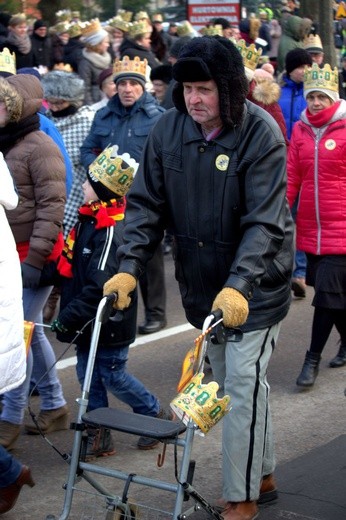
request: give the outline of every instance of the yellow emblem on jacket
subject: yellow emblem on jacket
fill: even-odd
[[[219,155],[218,155],[215,161],[216,168],[221,171],[226,171],[228,167],[229,163],[229,158],[227,155],[221,154]]]

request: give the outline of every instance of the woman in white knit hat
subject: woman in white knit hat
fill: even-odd
[[[85,46],[82,52],[83,57],[78,65],[78,73],[85,83],[85,96],[84,103],[90,105],[101,100],[101,92],[99,88],[98,78],[102,71],[110,67],[112,59],[111,55],[108,51],[110,45],[108,32],[102,28],[98,18],[86,23],[82,30],[82,37],[81,39]]]

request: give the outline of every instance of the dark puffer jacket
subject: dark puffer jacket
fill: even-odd
[[[0,148],[2,148],[4,132],[8,129],[8,133],[13,130],[13,147],[6,146],[5,159],[13,176],[19,196],[19,203],[16,209],[8,213],[8,218],[16,243],[30,242],[28,255],[26,259],[28,264],[41,269],[52,252],[62,226],[66,198],[65,177],[65,164],[60,150],[51,138],[41,131],[34,130],[18,138],[14,137],[30,116],[34,116],[41,106],[43,93],[40,81],[36,77],[26,74],[19,74],[4,79],[0,77],[0,99],[5,102],[10,119],[0,135]]]

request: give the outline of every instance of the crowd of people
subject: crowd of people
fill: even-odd
[[[296,385],[304,389],[314,386],[323,349],[335,324],[341,344],[329,367],[343,367],[346,363],[345,296],[345,213],[343,209],[346,187],[346,53],[342,55],[339,69],[324,62],[323,45],[314,21],[300,17],[297,2],[287,1],[278,17],[262,3],[258,13],[232,25],[226,18],[214,18],[197,35],[188,21],[163,31],[163,14],[119,10],[115,17],[102,23],[96,18],[82,23],[77,12],[61,11],[53,28],[40,18],[29,24],[25,14],[0,14],[0,186],[1,229],[10,237],[0,274],[5,281],[13,269],[11,305],[22,309],[0,320],[1,344],[0,485],[0,515],[13,507],[23,485],[35,485],[29,469],[11,455],[23,427],[29,435],[68,429],[70,414],[55,366],[55,352],[41,325],[37,325],[27,353],[22,338],[23,320],[49,323],[58,340],[76,344],[78,382],[83,385],[93,318],[102,295],[117,292],[116,308],[122,318],[106,325],[101,336],[90,393],[89,409],[108,407],[108,391],[129,405],[135,412],[171,420],[174,413],[161,407],[159,398],[127,371],[128,348],[138,334],[155,333],[167,326],[164,255],[172,251],[186,319],[199,330],[210,310],[221,310],[225,327],[242,329],[241,342],[226,341],[208,353],[213,375],[222,390],[233,397],[233,417],[223,419],[222,456],[223,489],[217,504],[225,520],[255,520],[259,504],[277,499],[267,368],[292,298],[306,298],[308,285],[314,289],[311,340]],[[89,427],[87,456],[91,458],[115,453],[111,430]],[[25,407],[33,387],[40,396],[40,411],[33,423],[23,424]],[[144,323],[137,324],[137,286],[144,304]],[[140,436],[138,449],[153,449],[159,442]],[[10,308],[5,285],[0,291],[2,315]]]

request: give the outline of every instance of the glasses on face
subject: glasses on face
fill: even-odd
[[[46,99],[46,101],[49,106],[60,107],[64,106],[67,102],[66,100],[58,100]]]

